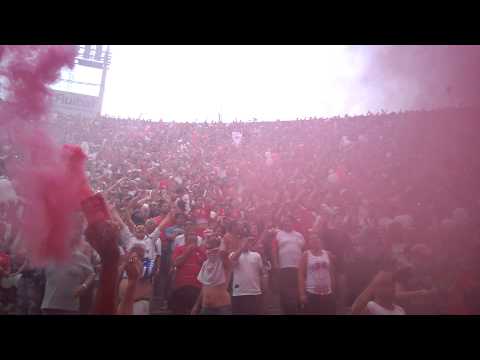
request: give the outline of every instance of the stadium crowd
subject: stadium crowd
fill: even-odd
[[[477,155],[478,110],[460,108],[429,111],[369,114],[363,116],[269,122],[199,123],[171,123],[101,117],[90,119],[62,114],[51,120],[51,129],[59,143],[80,144],[88,157],[86,169],[92,189],[102,193],[111,210],[112,221],[102,227],[79,225],[78,237],[82,239],[68,264],[50,264],[42,269],[31,266],[25,252],[18,245],[21,234],[21,197],[1,195],[0,242],[1,312],[7,314],[75,314],[98,313],[137,314],[162,313],[187,314],[480,314],[480,189],[476,182],[480,174],[480,160]],[[3,189],[7,188],[5,164],[14,157],[6,140],[0,151]]]

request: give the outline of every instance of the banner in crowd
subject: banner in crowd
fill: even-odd
[[[55,112],[67,114],[79,114],[87,116],[96,116],[100,109],[100,101],[99,97],[87,95],[79,94],[56,90],[54,90],[52,100],[52,111]]]

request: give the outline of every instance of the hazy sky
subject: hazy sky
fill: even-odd
[[[112,63],[108,73],[103,110],[104,114],[169,121],[193,121],[216,120],[220,112],[223,121],[259,119],[264,120],[286,120],[314,116],[331,116],[367,112],[347,99],[349,85],[361,70],[362,64],[354,63],[354,59],[346,55],[347,46],[148,46],[127,46],[113,45],[112,49]],[[94,69],[83,69],[79,67],[74,74],[75,79],[80,81],[99,80],[99,71]],[[85,86],[79,91],[84,93],[99,92],[94,87]]]

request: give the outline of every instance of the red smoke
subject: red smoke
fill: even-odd
[[[0,70],[0,74],[8,79],[8,101],[15,106],[19,116],[36,120],[41,116],[46,114],[48,110],[48,101],[50,93],[48,86],[53,83],[59,78],[61,69],[66,66],[73,69],[76,50],[75,46],[0,46],[0,61],[5,63]]]
[[[26,201],[22,226],[22,238],[28,252],[36,263],[43,263],[49,260],[66,260],[69,255],[75,220],[75,213],[80,211],[80,201],[91,194],[84,173],[85,156],[79,147],[70,145],[62,147],[54,142],[46,129],[46,116],[49,110],[49,98],[51,94],[48,86],[57,80],[63,67],[73,68],[76,51],[75,46],[0,46],[0,73],[7,81],[5,85],[7,105],[3,106],[0,116],[0,129],[6,131],[15,150],[20,154],[21,160],[9,165],[9,174],[13,179],[17,191]]]
[[[447,46],[415,45],[401,46],[353,46],[348,54],[364,64],[358,89],[351,89],[353,103],[361,102],[363,109],[375,111],[382,107],[387,110],[428,109],[456,106],[477,106],[480,100],[480,46]]]

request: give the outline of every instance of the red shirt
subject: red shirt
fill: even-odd
[[[176,272],[175,279],[175,283],[174,287],[178,288],[186,286],[191,286],[201,288],[201,283],[196,279],[201,269],[203,263],[206,259],[206,255],[204,250],[202,247],[198,247],[193,251],[192,251],[188,257],[182,265],[178,267]],[[173,261],[183,254],[184,254],[187,248],[187,244],[182,246],[178,246],[174,251],[172,257]]]

